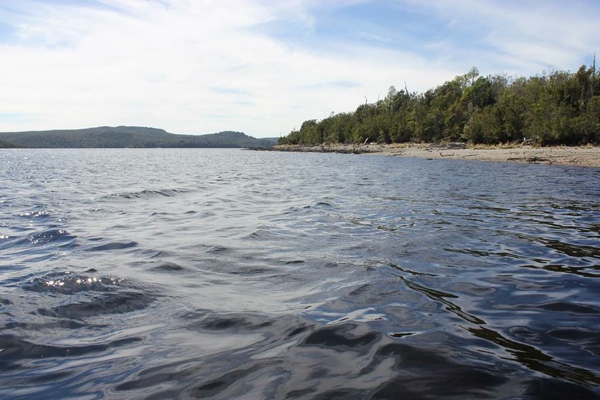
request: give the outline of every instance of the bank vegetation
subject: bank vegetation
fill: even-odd
[[[313,145],[333,143],[420,143],[463,142],[473,144],[527,143],[541,146],[598,144],[600,140],[600,86],[594,62],[593,66],[582,65],[577,72],[555,71],[528,78],[513,78],[502,75],[480,76],[477,68],[472,68],[469,72],[424,93],[411,92],[406,88],[399,90],[392,86],[383,100],[359,105],[354,112],[339,113],[318,121],[314,119],[303,122],[299,130],[295,129],[286,136],[279,139],[280,145]]]

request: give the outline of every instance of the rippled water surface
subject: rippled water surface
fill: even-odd
[[[0,158],[0,398],[163,399],[178,398],[257,399],[383,399],[490,398],[495,399],[600,398],[600,169],[328,154],[303,154],[225,150],[93,150],[1,150]]]

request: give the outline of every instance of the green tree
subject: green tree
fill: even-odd
[[[383,101],[359,105],[354,112],[337,114],[320,121],[310,120],[304,122],[299,131],[294,130],[280,143],[316,144],[326,142],[350,142],[361,143],[367,141],[384,143],[413,141],[420,142],[434,142],[444,140],[467,140],[474,143],[499,143],[530,139],[542,145],[595,143],[599,142],[600,86],[594,66],[588,67],[584,65],[575,73],[557,71],[528,78],[511,79],[501,75],[483,77],[475,67],[468,72],[423,93],[409,93],[407,89],[399,91],[392,85]]]

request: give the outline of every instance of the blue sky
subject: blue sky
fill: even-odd
[[[372,102],[386,96],[389,86],[423,92],[477,67],[482,75],[503,74],[514,77],[541,74],[555,69],[575,71],[583,64],[591,64],[595,52],[600,51],[597,23],[600,18],[600,1],[594,0],[387,0],[286,0],[0,0],[0,131],[67,129],[107,125],[130,125],[158,127],[174,133],[202,134],[228,130],[242,131],[256,137],[284,136],[307,119],[321,119],[333,113],[351,111],[366,100]]]

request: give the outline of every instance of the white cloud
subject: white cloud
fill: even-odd
[[[599,14],[586,12],[583,2],[562,13],[558,3],[535,2],[507,3],[465,0],[430,2],[397,1],[406,8],[420,10],[420,15],[434,14],[455,37],[429,37],[421,32],[399,32],[419,24],[379,24],[372,20],[367,26],[372,31],[349,25],[342,19],[335,22],[349,34],[322,36],[328,20],[323,20],[324,13],[334,18],[338,10],[365,3],[380,8],[379,2],[295,0],[288,2],[251,1],[135,0],[98,0],[94,2],[11,0],[0,6],[0,25],[11,25],[10,33],[0,33],[0,111],[12,118],[0,118],[0,131],[86,127],[101,125],[136,125],[160,127],[175,133],[206,133],[234,129],[259,137],[286,134],[307,119],[320,119],[334,112],[353,111],[366,97],[372,102],[384,97],[390,84],[422,92],[477,65],[483,73],[501,72],[535,74],[550,65],[565,68],[575,65],[593,44],[594,20]],[[536,8],[530,4],[554,4]]]
[[[500,2],[489,0],[462,0],[427,2],[413,0],[402,1],[446,19],[451,28],[462,29],[461,36],[453,42],[450,49],[461,57],[467,55],[469,60],[483,61],[477,65],[486,64],[484,69],[500,68],[507,72],[526,76],[540,73],[546,68],[566,69],[575,69],[592,57],[597,45],[597,21],[600,14],[600,5],[592,0],[567,2],[556,0],[508,0]],[[479,43],[478,55],[472,53],[473,43]],[[503,72],[498,69],[490,72]]]

